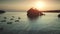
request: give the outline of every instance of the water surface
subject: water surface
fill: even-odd
[[[7,12],[3,14],[0,14],[0,28],[2,27],[3,29],[4,30],[0,32],[1,34],[46,34],[44,33],[49,34],[53,33],[51,34],[55,33],[53,34],[59,34],[60,30],[60,18],[59,18],[56,16],[60,13],[44,13],[47,15],[43,16],[39,16],[37,19],[31,20],[29,19],[26,14],[28,13],[25,12]],[[7,22],[12,22],[12,24],[7,24]],[[6,22],[1,22],[3,20],[6,20]],[[14,22],[17,20],[19,20],[19,22]],[[4,17],[8,17],[5,19],[4,18]],[[21,19],[18,19],[19,16]],[[15,18],[12,17],[13,15],[14,17]],[[14,20],[9,20],[12,19]],[[39,33],[39,32],[40,32],[41,33]]]

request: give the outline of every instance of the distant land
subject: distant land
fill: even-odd
[[[55,13],[60,13],[60,10],[49,10],[47,11],[41,11],[44,12],[50,13],[48,12]]]
[[[60,13],[60,10],[45,10],[47,11],[43,11],[41,12],[50,13]],[[6,12],[27,12],[27,10],[3,10]]]
[[[60,10],[49,10],[45,11],[41,11],[43,12],[50,13],[60,13]],[[15,10],[17,11],[14,10],[12,11],[8,11],[11,12],[27,12],[27,10],[23,10],[19,11],[21,10]]]

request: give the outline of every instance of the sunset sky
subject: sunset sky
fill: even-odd
[[[60,10],[60,0],[0,0],[0,9],[5,10],[27,10],[32,7],[36,8],[40,10]]]

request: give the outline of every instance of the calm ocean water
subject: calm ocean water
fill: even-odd
[[[0,30],[1,30],[1,26],[3,29],[2,31],[0,31],[0,34],[59,34],[60,30],[60,18],[57,17],[59,13],[44,13],[47,15],[43,16],[39,16],[37,19],[31,20],[29,19],[26,14],[28,13],[24,12],[7,12],[3,14],[0,14]],[[12,24],[7,24],[8,22],[12,22]],[[20,20],[18,22],[14,22],[17,20]],[[1,22],[1,21],[5,20],[5,22]],[[20,17],[22,19],[17,19]],[[12,17],[13,16],[15,17]],[[5,17],[7,18],[4,18]],[[11,20],[12,19],[14,20]]]

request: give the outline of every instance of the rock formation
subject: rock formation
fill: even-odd
[[[31,10],[30,8],[27,12],[27,16],[30,17],[37,17],[42,15],[44,14],[40,11],[36,9],[31,8]]]
[[[0,9],[0,14],[5,13],[5,11],[1,10]]]
[[[60,14],[58,14],[59,19],[60,18]]]

